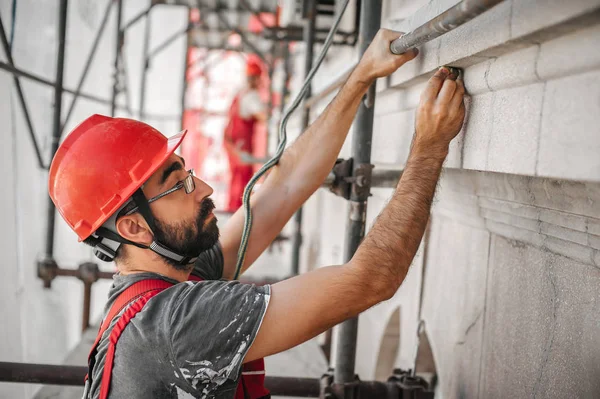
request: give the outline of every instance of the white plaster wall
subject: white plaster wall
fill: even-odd
[[[36,272],[36,261],[44,251],[47,195],[47,172],[39,169],[10,74],[0,70],[0,118],[3,122],[1,153],[2,172],[5,177],[5,194],[1,198],[0,217],[4,227],[1,234],[0,245],[3,255],[3,277],[0,281],[0,361],[60,364],[69,351],[81,338],[82,283],[73,278],[57,278],[50,289],[43,289]],[[13,58],[18,67],[51,80],[55,80],[57,42],[58,0],[18,0],[13,49]],[[176,133],[180,127],[181,91],[185,41],[183,36],[158,56],[149,71],[146,112],[150,115],[147,121],[167,135]],[[64,86],[75,90],[108,0],[97,1],[69,1]],[[114,56],[116,11],[114,7],[82,91],[111,100]],[[53,89],[21,79],[30,114],[44,158],[48,163],[53,111]],[[76,237],[57,215],[55,241],[55,257],[59,265],[66,268],[76,268],[79,263],[94,259],[89,249],[76,241]],[[137,117],[144,21],[127,31],[125,48],[133,113]],[[186,24],[187,8],[158,6],[152,12],[152,42],[154,46]],[[93,113],[110,114],[110,106],[80,98],[67,125],[68,130]],[[33,384],[0,384],[0,398],[30,398],[39,387]],[[110,282],[102,281],[94,285],[92,295],[92,321],[99,317]],[[124,2],[123,20],[127,21],[149,5],[149,1]],[[11,26],[11,1],[0,1],[0,15],[9,36]],[[63,119],[71,103],[72,96],[66,93],[63,98]],[[112,264],[100,263],[102,270],[114,270]],[[0,60],[6,61],[5,55],[0,51]],[[121,111],[118,115],[129,116]]]
[[[471,22],[420,47],[420,56],[387,79],[377,81],[372,163],[405,163],[414,129],[414,113],[426,81],[439,66],[447,64],[463,68],[467,92],[468,116],[462,133],[453,141],[434,206],[429,231],[404,283],[393,299],[370,310],[360,317],[356,369],[362,379],[374,378],[389,320],[399,306],[401,311],[400,335],[395,367],[413,368],[418,324],[421,319],[431,344],[439,378],[439,392],[444,398],[465,397],[565,397],[597,397],[600,393],[594,364],[600,364],[598,326],[589,323],[600,318],[597,280],[600,275],[599,239],[600,201],[600,87],[597,82],[600,72],[600,0],[552,1],[507,0]],[[307,203],[305,215],[317,204],[323,209],[313,219],[305,217],[304,233],[318,243],[321,265],[340,262],[339,248],[343,249],[347,211],[341,200],[326,192],[317,194],[319,202]],[[383,26],[407,33],[455,4],[458,0],[398,1],[384,1]],[[330,56],[315,80],[316,91],[345,71],[357,58],[352,49],[339,49]],[[381,211],[392,190],[376,189],[369,200],[368,223]],[[351,155],[348,139],[340,156]],[[317,106],[321,110],[333,95]]]

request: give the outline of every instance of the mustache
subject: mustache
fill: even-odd
[[[205,220],[209,215],[215,208],[215,205],[212,199],[207,197],[202,201],[198,216],[198,220]]]

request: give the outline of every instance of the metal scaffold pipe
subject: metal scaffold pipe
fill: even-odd
[[[68,0],[61,0],[59,10],[58,52],[57,53],[56,80],[54,103],[53,128],[50,157],[51,160],[58,148],[62,130],[61,118],[62,110],[63,84],[65,53],[66,31],[68,4]],[[54,204],[48,196],[47,203],[47,226],[45,256],[46,259],[53,259],[55,219],[56,212]]]
[[[54,385],[77,386],[83,386],[84,378],[88,371],[88,367],[82,366],[53,365],[43,364],[19,363],[0,362],[0,382],[27,383],[49,384]],[[318,397],[320,380],[309,378],[279,377],[265,376],[265,387],[270,390],[272,395],[281,395],[297,397]]]
[[[119,62],[122,55],[121,53],[123,44],[124,36],[124,32],[121,27],[122,27],[122,21],[123,7],[122,0],[116,0],[117,4],[117,8],[116,27],[117,31],[116,38],[115,57],[114,62],[114,77],[112,94],[111,115],[113,117],[115,117],[117,107],[116,103],[120,88],[119,81],[119,68],[120,64]]]
[[[356,351],[356,342],[358,323],[358,318],[354,318],[344,322],[337,326],[335,332],[334,383],[342,384],[354,381],[354,374]],[[357,176],[366,167],[370,172],[372,132],[373,134],[374,106],[368,107],[362,102],[359,108],[354,123],[354,132],[352,139],[353,175]],[[364,236],[367,201],[370,190],[370,185],[360,187],[353,183],[350,198],[350,214],[346,231],[345,250],[345,261],[350,261]],[[382,0],[361,1],[361,11],[359,39],[359,54],[362,56],[375,36],[380,27],[381,20]],[[354,397],[352,390],[345,393],[344,398],[350,398]],[[373,101],[375,100],[374,84],[370,89]]]
[[[450,31],[467,22],[502,2],[504,0],[464,0],[436,17],[412,31],[393,41],[390,46],[391,52],[395,54],[401,54],[411,48],[421,45],[438,37]]]
[[[316,26],[317,7],[316,0],[308,0],[306,5],[307,19],[304,32],[304,36],[306,45],[305,64],[305,75],[307,77],[313,66],[315,32]],[[299,208],[294,217],[294,229],[292,255],[292,275],[296,275],[299,273],[300,257],[300,251],[302,243],[302,228],[303,208]],[[304,107],[302,115],[301,131],[305,131],[310,122],[310,108]],[[312,96],[311,84],[309,85],[305,95],[305,101]]]

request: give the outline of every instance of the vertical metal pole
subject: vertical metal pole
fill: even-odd
[[[306,44],[305,73],[307,77],[313,65],[313,60],[317,7],[316,0],[306,0],[307,8],[307,18],[304,29],[304,40]],[[292,274],[296,276],[299,272],[300,254],[300,250],[302,243],[302,221],[303,211],[302,206],[296,213],[294,218],[295,228],[293,239],[292,262]],[[301,125],[301,129],[303,133],[308,126],[310,121],[310,108],[302,106],[303,110]],[[304,98],[310,98],[312,94],[311,86],[310,84]]]
[[[124,32],[121,28],[122,22],[122,10],[123,6],[122,1],[124,0],[117,0],[117,9],[116,28],[117,32],[116,39],[115,58],[114,65],[114,75],[113,88],[111,108],[111,116],[115,117],[116,109],[116,100],[119,93],[119,62],[121,55],[124,37]]]
[[[150,36],[151,22],[150,11],[149,9],[146,15],[144,35],[143,54],[143,63],[141,81],[140,87],[139,110],[139,119],[144,121],[145,117],[145,101],[147,78],[147,74],[149,67],[150,60],[149,56]]]
[[[187,78],[189,66],[190,44],[190,38],[191,30],[186,33],[185,45],[184,65],[182,86],[181,103],[181,125],[180,127],[183,131],[184,120],[186,105],[185,99],[186,100],[187,83]],[[186,23],[189,24],[191,20],[191,8],[187,15],[187,19]]]
[[[290,60],[289,43],[282,40],[283,50],[283,55],[282,53],[283,60],[284,74],[282,90],[281,96],[280,113],[280,118],[282,118],[284,114],[286,104],[286,100],[289,94],[289,84],[290,64]],[[277,145],[279,145],[280,141],[279,135],[277,135]]]
[[[54,100],[53,126],[50,157],[53,157],[58,148],[61,134],[61,117],[62,109],[63,79],[64,71],[66,32],[68,4],[68,0],[61,0],[59,8],[58,50],[57,51],[56,78],[56,82]],[[47,259],[53,259],[55,219],[55,208],[52,200],[48,197],[47,214],[47,227],[45,257]]]
[[[337,338],[335,360],[334,383],[346,383],[354,380],[358,318],[354,318],[346,321],[337,326],[336,336]],[[356,176],[357,169],[370,165],[371,157],[371,148],[374,113],[374,104],[368,109],[363,102],[360,106],[354,124],[354,133],[352,139],[352,156],[354,160],[353,171]],[[353,183],[350,201],[350,214],[346,232],[345,261],[349,261],[352,257],[364,236],[366,211],[370,187],[360,189]],[[381,18],[382,0],[362,1],[359,43],[359,51],[362,56],[380,27]],[[369,90],[371,95],[375,98],[374,85]],[[345,396],[352,397],[351,393]]]
[[[92,283],[84,281],[83,303],[82,316],[82,332],[84,332],[90,325],[91,296]]]

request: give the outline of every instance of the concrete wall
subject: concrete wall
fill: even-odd
[[[600,0],[551,1],[507,0],[475,20],[421,47],[420,57],[378,84],[372,163],[405,163],[414,127],[414,112],[425,83],[438,66],[448,64],[463,68],[468,97],[468,117],[462,132],[453,142],[437,194],[429,228],[405,282],[394,298],[366,312],[360,317],[357,370],[363,380],[390,375],[393,367],[414,368],[419,341],[430,345],[433,359],[418,358],[418,364],[433,363],[433,369],[419,365],[419,372],[436,371],[439,380],[436,397],[452,398],[539,397],[572,397],[591,398],[600,397],[600,299],[600,99]],[[341,262],[347,212],[344,201],[323,190],[306,203],[304,230],[303,269]],[[455,0],[392,1],[384,1],[383,27],[408,32],[459,2]],[[316,92],[355,62],[357,53],[351,49],[335,49],[315,81]],[[374,189],[368,208],[368,223],[372,222],[391,194],[391,189]],[[350,156],[349,139],[340,156]]]
[[[0,200],[0,218],[3,226],[0,242],[0,249],[3,255],[2,276],[0,283],[0,361],[44,363],[60,363],[69,351],[81,338],[82,283],[72,278],[57,278],[50,289],[44,289],[36,274],[36,261],[44,251],[47,195],[47,173],[38,168],[32,146],[10,74],[0,69],[0,119],[3,123],[0,154],[5,191]],[[51,80],[55,79],[58,26],[58,0],[19,0],[17,4],[13,50],[13,58],[18,67]],[[147,100],[148,122],[168,135],[179,131],[180,118],[184,39],[182,37],[157,57],[150,69]],[[108,1],[69,1],[65,70],[65,87],[75,90]],[[83,91],[110,100],[111,95],[115,39],[115,10],[114,6]],[[46,162],[48,162],[52,125],[54,92],[51,88],[21,79],[33,124]],[[55,246],[55,258],[61,267],[76,268],[79,262],[94,259],[89,249],[76,241],[76,237],[66,226],[61,218],[57,216]],[[144,21],[128,30],[125,47],[133,115],[137,115]],[[153,9],[152,22],[154,26],[151,39],[154,46],[186,24],[186,8],[161,6]],[[71,128],[92,113],[110,114],[110,106],[79,98],[67,128]],[[29,398],[39,388],[33,385],[0,383],[0,398]],[[94,285],[92,297],[92,318],[97,319],[104,304],[109,282],[100,282]],[[124,2],[124,22],[148,6],[149,1]],[[11,1],[0,1],[0,15],[9,36],[11,28]],[[63,119],[71,103],[72,96],[65,93],[63,101]],[[111,264],[102,264],[103,270],[114,270]],[[0,60],[7,61],[4,52],[0,50]],[[129,115],[121,110],[118,115]],[[125,105],[122,97],[119,104]]]

